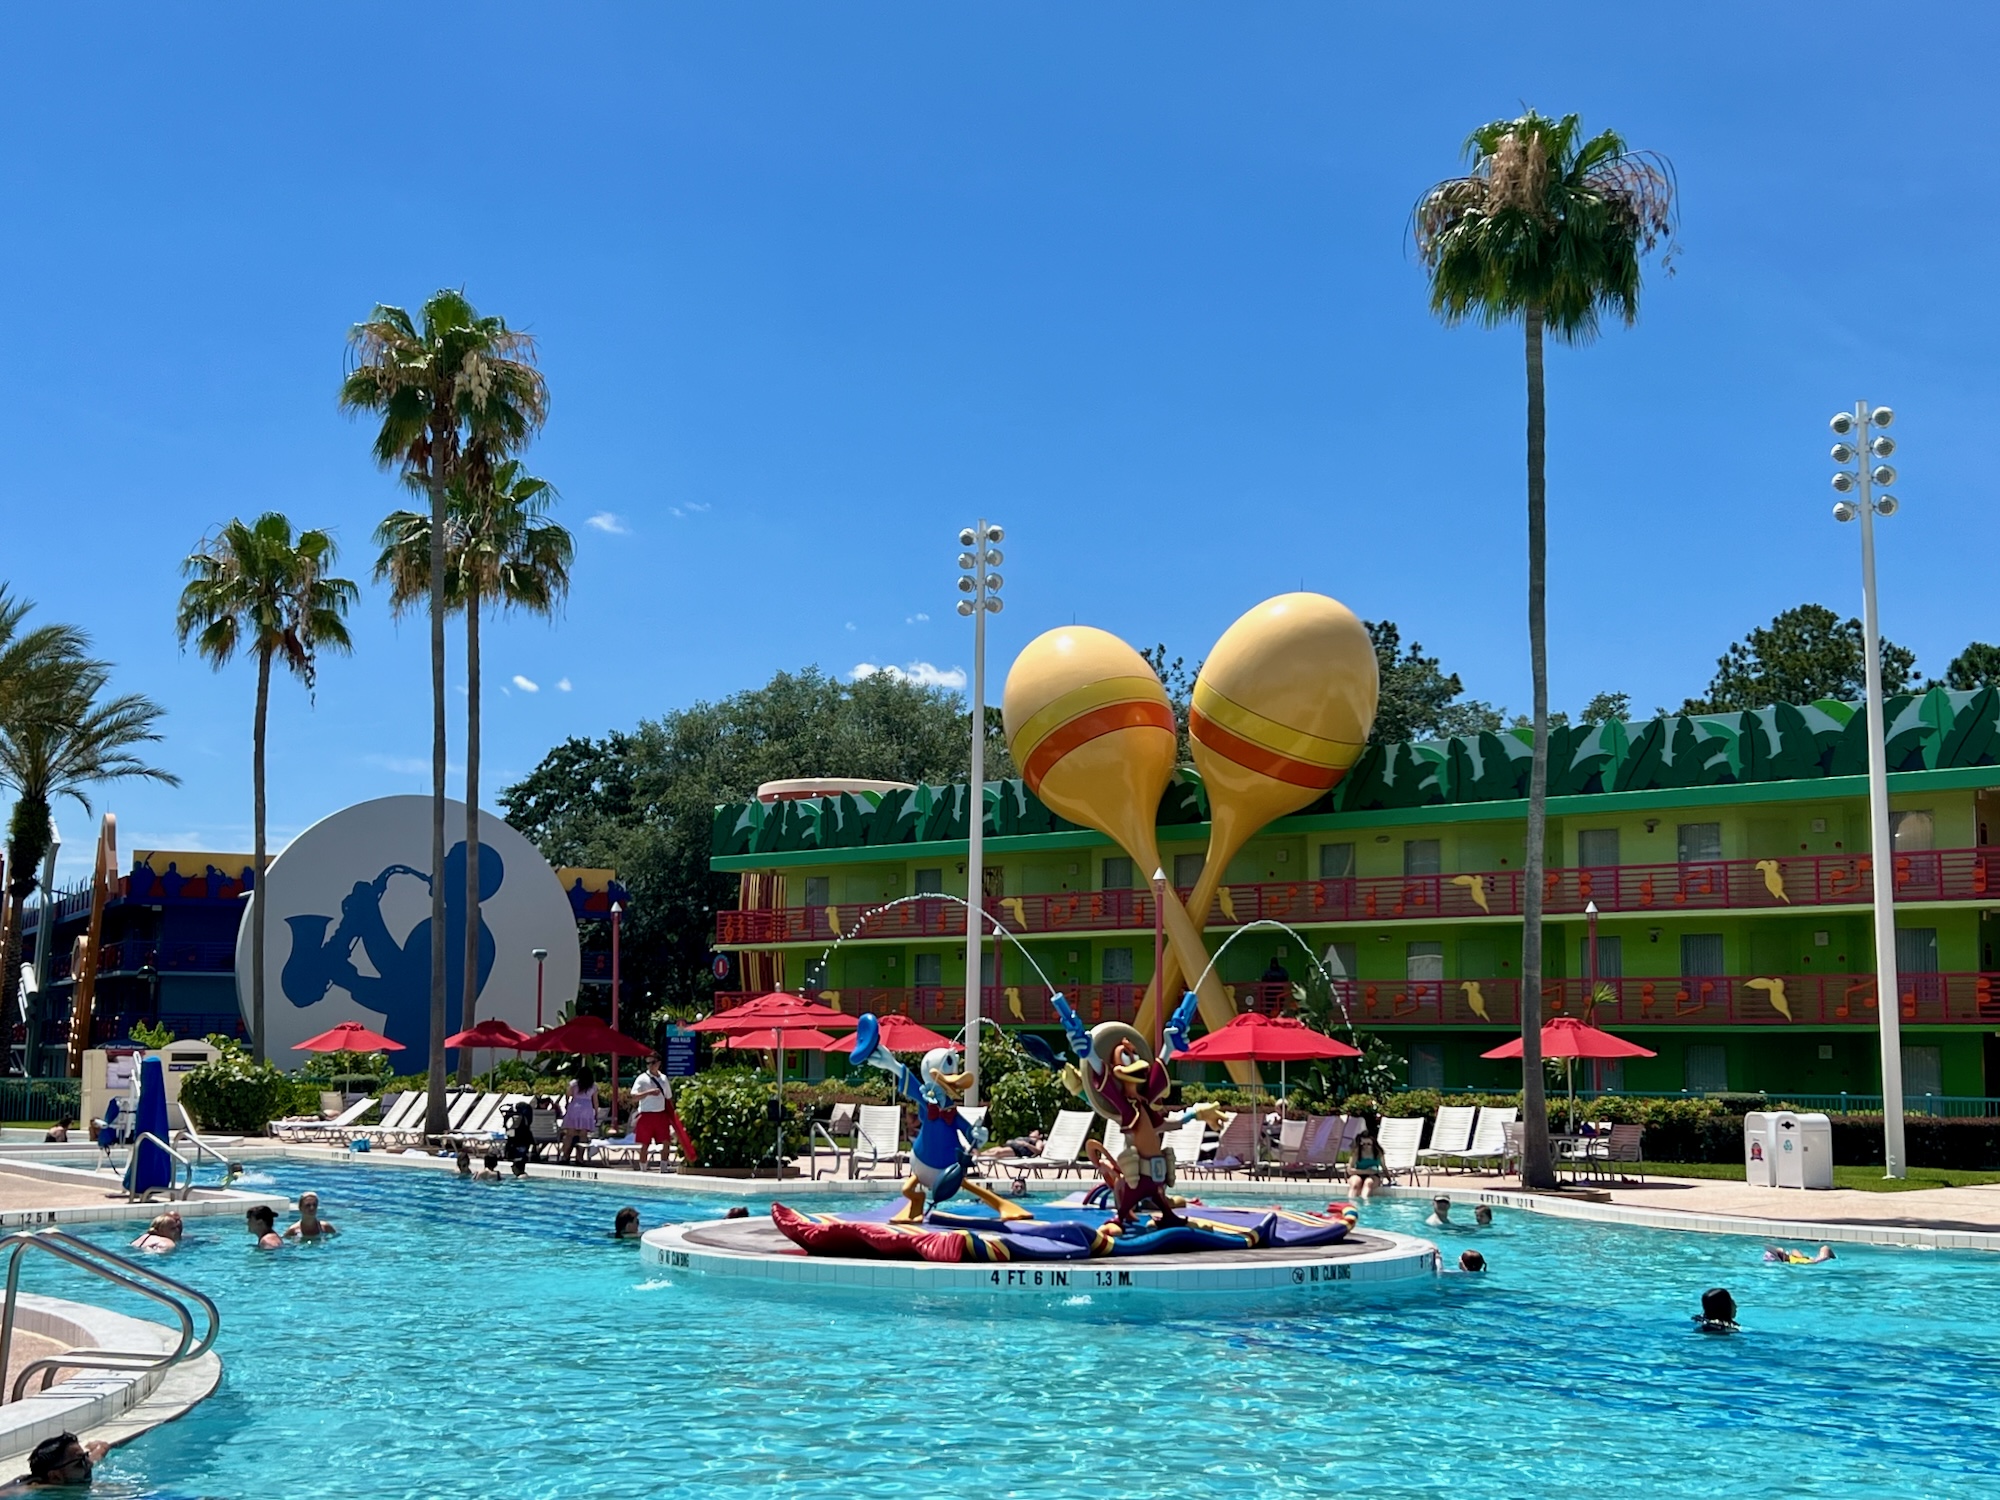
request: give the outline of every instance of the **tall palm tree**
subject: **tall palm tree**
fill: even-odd
[[[568,591],[575,544],[567,530],[546,515],[557,494],[548,482],[528,474],[520,461],[509,459],[494,466],[483,482],[468,478],[454,483],[449,491],[446,536],[446,593],[448,606],[466,610],[468,685],[466,772],[466,921],[461,1027],[474,1025],[478,987],[479,886],[478,827],[481,728],[481,613],[487,603],[550,617]],[[376,541],[382,550],[375,567],[376,581],[389,583],[392,606],[400,613],[430,594],[430,517],[418,511],[393,513],[377,528]],[[460,1058],[461,1082],[470,1080],[471,1060],[469,1049]]]
[[[83,656],[88,646],[83,634],[73,626],[54,624],[23,629],[34,603],[16,598],[0,583],[0,725],[20,726],[33,701],[35,686],[52,662]],[[6,972],[14,977],[0,994],[7,998],[0,1005],[0,1023],[18,995],[18,960],[21,912],[26,899],[38,886],[38,872],[50,844],[50,828],[45,822],[39,829],[24,830],[19,841],[8,841],[5,915],[0,920],[0,952],[9,955]],[[32,1027],[35,1017],[24,1013],[23,1022]],[[27,1055],[31,1071],[34,1057],[32,1049]]]
[[[1676,186],[1670,163],[1655,153],[1630,151],[1614,131],[1583,139],[1578,115],[1555,120],[1531,112],[1480,127],[1465,142],[1468,174],[1436,184],[1413,209],[1413,237],[1430,277],[1432,310],[1448,325],[1471,319],[1492,326],[1520,321],[1525,331],[1527,389],[1528,611],[1533,687],[1533,738],[1527,831],[1521,995],[1524,1086],[1524,1182],[1553,1186],[1540,1042],[1543,880],[1545,858],[1548,731],[1545,595],[1546,581],[1544,336],[1577,345],[1593,340],[1606,313],[1629,325],[1636,320],[1643,259],[1664,242],[1671,260]]]
[[[0,719],[0,783],[17,793],[8,833],[12,879],[34,868],[46,853],[52,803],[66,796],[92,812],[88,789],[101,782],[140,778],[178,786],[178,777],[145,763],[140,748],[162,739],[155,726],[164,710],[143,695],[127,694],[99,701],[109,679],[110,667],[75,650],[63,650],[40,662],[21,684],[7,715]],[[20,968],[18,902],[13,902],[0,935],[0,982],[9,994],[18,993]],[[39,997],[29,1027],[31,1067],[38,1035]]]
[[[243,648],[257,660],[257,683],[253,724],[254,871],[260,889],[266,867],[266,733],[270,682],[274,660],[314,691],[318,651],[350,652],[352,644],[343,616],[359,595],[354,582],[328,574],[338,550],[329,532],[302,529],[295,539],[287,517],[268,511],[251,524],[234,518],[211,534],[184,560],[182,573],[190,579],[179,601],[176,629],[183,648],[193,636],[197,651],[219,671]],[[265,954],[268,903],[260,895],[253,901],[251,1019],[253,1060],[265,1061]]]
[[[353,363],[341,387],[342,410],[380,416],[373,448],[376,461],[428,496],[431,518],[429,596],[433,727],[432,761],[431,1002],[430,1074],[425,1130],[441,1135],[447,1127],[444,1066],[446,945],[444,883],[446,774],[445,616],[446,495],[454,479],[473,477],[495,456],[525,442],[545,421],[548,388],[535,363],[535,341],[498,318],[480,316],[461,292],[445,289],[431,295],[414,319],[402,308],[381,304],[349,333]]]

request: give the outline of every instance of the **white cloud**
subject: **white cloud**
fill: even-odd
[[[610,512],[599,512],[587,518],[586,524],[592,528],[611,535],[626,535],[630,533],[630,528],[620,516]]]
[[[906,624],[927,623],[930,619],[930,615],[921,611],[906,618]]]
[[[888,676],[893,680],[909,682],[926,687],[939,687],[961,691],[967,684],[967,673],[961,667],[941,668],[925,661],[916,661],[903,667],[859,663],[849,671],[849,680],[857,680],[879,674]]]
[[[847,621],[844,628],[849,632],[854,632],[858,629],[854,621]]]
[[[513,685],[524,692],[531,693],[536,693],[540,692],[539,684],[519,674],[515,674],[511,679]]]
[[[712,503],[705,503],[687,502],[680,506],[668,506],[669,514],[676,518],[684,518],[692,514],[703,514],[712,510]]]
[[[558,691],[567,693],[572,691],[572,685],[571,680],[565,677],[559,679],[555,685]]]

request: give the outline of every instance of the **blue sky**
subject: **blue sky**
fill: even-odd
[[[0,105],[0,265],[13,296],[0,387],[7,579],[51,614],[86,625],[120,676],[170,708],[159,756],[183,789],[112,788],[125,846],[248,848],[250,669],[214,673],[172,640],[178,561],[213,523],[270,507],[338,532],[350,573],[366,576],[372,524],[402,500],[335,403],[347,327],[378,300],[413,304],[446,283],[539,336],[554,409],[530,465],[558,485],[580,541],[575,594],[559,623],[501,622],[487,631],[487,797],[567,734],[594,734],[809,663],[964,669],[970,631],[952,612],[956,530],[983,512],[1007,525],[1007,601],[991,644],[994,678],[1033,633],[1077,618],[1196,658],[1242,609],[1301,584],[1402,624],[1486,699],[1526,706],[1520,336],[1435,324],[1404,235],[1408,209],[1475,125],[1532,103],[1670,155],[1684,194],[1678,274],[1651,279],[1638,326],[1550,356],[1551,668],[1557,707],[1615,687],[1647,709],[1701,689],[1726,642],[1803,599],[1859,611],[1856,534],[1829,519],[1826,416],[1860,396],[1898,407],[1905,510],[1883,530],[1884,629],[1935,672],[1970,638],[2000,639],[1989,582],[1997,317],[1979,279],[2000,201],[1984,106],[1998,23],[1985,7],[1776,6],[1537,6],[1529,22],[1470,8],[1389,20],[1345,6],[1143,4],[592,7],[66,7],[0,16],[12,68]],[[356,655],[324,664],[316,705],[290,684],[274,696],[270,818],[278,842],[345,803],[427,786],[427,673],[422,621],[392,622],[373,588],[355,618]],[[65,868],[79,868],[88,830],[69,807]]]

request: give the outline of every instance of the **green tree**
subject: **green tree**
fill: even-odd
[[[1768,707],[1775,703],[1806,704],[1825,697],[1850,702],[1865,695],[1865,638],[1862,623],[1853,617],[1843,621],[1834,611],[1818,604],[1805,604],[1786,611],[1726,649],[1704,697],[1687,699],[1680,711],[1685,714],[1727,712]],[[1884,693],[1895,693],[1914,687],[1916,654],[1885,639],[1881,641],[1881,667]]]
[[[253,719],[253,867],[261,887],[267,860],[266,781],[267,715],[273,663],[280,664],[314,693],[318,652],[349,652],[352,644],[343,616],[359,596],[352,581],[329,575],[338,551],[330,533],[307,528],[294,536],[288,517],[268,511],[251,524],[234,518],[203,539],[182,564],[188,580],[179,602],[175,630],[184,649],[192,637],[197,652],[220,672],[242,649],[257,661],[257,680]],[[267,936],[267,902],[252,900],[252,1060],[265,1062],[265,956]]]
[[[1973,691],[2000,683],[2000,647],[1974,640],[1950,662],[1941,685],[1956,691]]]
[[[1376,650],[1380,688],[1377,713],[1369,739],[1384,744],[1435,738],[1502,727],[1500,712],[1478,699],[1461,700],[1463,686],[1458,674],[1444,672],[1437,657],[1425,655],[1421,644],[1413,641],[1406,649],[1402,644],[1399,626],[1390,621],[1364,622]]]
[[[369,413],[381,419],[372,447],[376,462],[428,497],[431,516],[429,598],[433,731],[430,1084],[425,1131],[441,1135],[447,1127],[443,1039],[446,1033],[444,880],[446,776],[445,640],[447,495],[454,481],[484,482],[484,468],[530,439],[546,418],[548,392],[535,360],[535,341],[497,317],[479,315],[461,291],[434,292],[414,320],[403,308],[381,304],[349,333],[353,363],[339,392],[341,408],[352,414]]]
[[[714,986],[709,964],[716,909],[735,900],[736,880],[708,869],[716,805],[749,798],[763,781],[829,773],[912,782],[964,780],[969,759],[968,720],[958,695],[878,673],[846,684],[815,669],[777,675],[763,687],[675,711],[599,740],[570,739],[552,750],[530,774],[498,795],[508,821],[555,863],[616,868],[632,897],[623,922],[623,959],[629,994],[652,994],[655,1008],[703,1002]]]
[[[109,683],[110,667],[83,654],[87,642],[73,634],[70,645],[42,659],[17,687],[6,718],[0,721],[0,783],[17,793],[8,831],[10,878],[19,881],[21,871],[33,872],[47,852],[52,804],[65,796],[92,813],[89,790],[101,782],[141,778],[178,786],[178,777],[145,763],[141,748],[162,738],[155,727],[164,710],[138,693],[101,698]],[[19,994],[19,901],[11,902],[0,937],[0,983],[6,994]],[[41,998],[38,994],[27,1028],[31,1061],[40,1038]]]
[[[1579,714],[1579,722],[1587,725],[1629,720],[1632,712],[1630,695],[1622,692],[1602,691],[1592,696],[1583,706]]]
[[[1670,165],[1651,153],[1629,151],[1621,137],[1610,130],[1584,140],[1577,115],[1551,119],[1530,111],[1517,119],[1492,122],[1473,132],[1464,146],[1470,172],[1429,188],[1412,211],[1415,242],[1429,274],[1432,310],[1449,325],[1472,319],[1491,326],[1520,322],[1524,328],[1527,387],[1528,616],[1531,653],[1533,736],[1526,849],[1521,1015],[1524,1040],[1524,1181],[1533,1186],[1553,1186],[1539,1043],[1548,740],[1546,617],[1545,403],[1543,347],[1545,335],[1575,345],[1593,340],[1606,313],[1630,325],[1637,317],[1643,258],[1673,233],[1674,184]]]
[[[463,610],[466,621],[468,691],[466,767],[466,910],[464,980],[460,1025],[469,1028],[475,1023],[479,977],[480,904],[478,838],[482,693],[480,619],[486,604],[552,617],[569,588],[575,543],[567,530],[547,517],[557,493],[547,481],[528,475],[519,460],[504,460],[482,478],[469,474],[454,480],[447,497],[446,606]],[[376,580],[390,585],[392,606],[398,614],[430,597],[431,517],[422,511],[394,512],[377,527],[375,539],[381,551],[374,569]],[[470,1082],[472,1061],[470,1048],[460,1055],[460,1082]]]
[[[56,624],[24,628],[34,603],[16,598],[0,583],[0,732],[26,732],[27,717],[38,709],[40,688],[53,665],[84,656],[87,646],[83,633],[71,626]],[[0,1021],[4,1019],[18,993],[20,918],[26,898],[35,891],[50,842],[50,827],[21,827],[18,821],[8,840],[5,914],[0,921],[0,970],[13,977],[0,993],[11,998],[0,1006]],[[22,1021],[32,1028],[35,1017],[25,1013]],[[32,1072],[34,1053],[28,1054]]]

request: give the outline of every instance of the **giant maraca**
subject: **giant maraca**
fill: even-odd
[[[1193,922],[1203,922],[1231,861],[1247,841],[1271,821],[1310,804],[1337,783],[1363,750],[1376,712],[1379,688],[1377,658],[1366,628],[1346,606],[1321,594],[1302,592],[1276,596],[1245,613],[1223,634],[1204,662],[1193,690],[1189,721],[1193,758],[1202,776],[1210,811],[1210,839],[1203,870],[1186,908]],[[1203,1015],[1211,1030],[1233,1019],[1232,1006],[1211,1014],[1204,986]]]
[[[1165,691],[1150,665],[1127,642],[1094,627],[1070,626],[1046,632],[1025,646],[1010,670],[1003,694],[1003,716],[1010,749],[1029,789],[1059,815],[1109,835],[1146,872],[1159,868],[1156,826],[1159,803],[1174,772],[1177,755],[1176,723]],[[1162,918],[1179,967],[1197,975],[1207,962],[1200,933],[1170,890],[1162,904]],[[1215,1004],[1227,1007],[1219,982],[1213,984]]]

